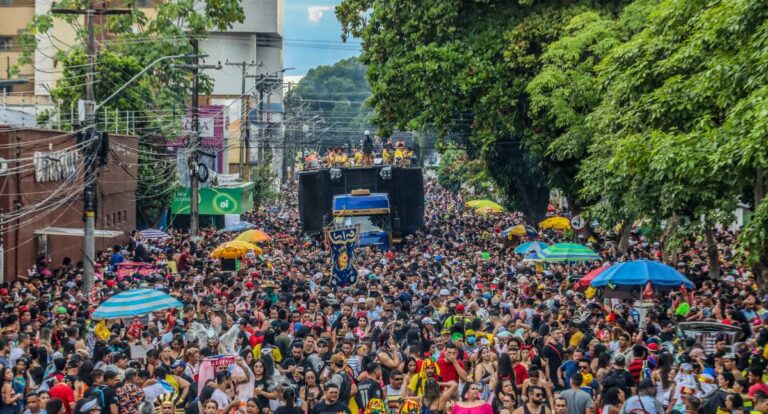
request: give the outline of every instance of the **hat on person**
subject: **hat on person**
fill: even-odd
[[[424,325],[432,324],[431,325],[437,324],[436,323],[432,318],[426,317],[421,320],[421,323]]]
[[[724,355],[723,358],[724,359],[734,360],[735,361],[737,359],[735,354],[733,353],[728,353]]]
[[[447,289],[442,289],[439,291],[439,295],[442,296],[448,296],[450,295],[450,291]]]
[[[7,296],[5,295],[9,295],[9,292],[7,288],[4,288],[0,289],[0,295]]]
[[[182,360],[176,360],[171,364],[171,368],[177,368],[179,367],[186,368],[186,362]]]
[[[465,308],[463,304],[459,303],[460,304],[456,305],[455,311],[458,312],[464,312]]]
[[[617,354],[614,358],[614,364],[618,365],[620,366],[625,364],[625,359],[624,355],[620,354]]]
[[[659,350],[659,346],[657,343],[653,342],[651,344],[650,342],[647,346],[648,349],[653,352],[657,352]]]

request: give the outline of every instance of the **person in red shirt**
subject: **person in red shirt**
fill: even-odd
[[[453,381],[457,383],[460,381],[467,381],[467,373],[462,362],[457,358],[458,350],[456,346],[452,343],[448,343],[445,350],[441,352],[440,356],[437,361],[438,368],[444,382],[449,382]]]
[[[637,344],[632,347],[633,358],[628,366],[628,370],[632,376],[635,382],[639,383],[643,367],[644,362],[646,358],[646,349],[643,345]]]
[[[748,392],[749,397],[755,397],[758,392],[768,394],[768,386],[762,380],[762,369],[757,366],[753,366],[749,368],[748,374],[748,378],[750,385]]]
[[[521,363],[521,347],[519,342],[510,342],[509,355],[512,362],[512,367],[514,371],[515,375],[515,386],[520,394],[522,391],[522,386],[525,380],[528,379],[528,371],[525,365]]]
[[[62,406],[64,410],[64,414],[72,414],[75,404],[74,392],[72,386],[74,381],[71,376],[64,376],[62,381],[50,388],[49,393],[51,398],[60,400],[62,402]]]

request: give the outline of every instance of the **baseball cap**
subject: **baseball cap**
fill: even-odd
[[[176,368],[181,367],[186,368],[186,362],[185,362],[181,360],[176,360],[171,364],[171,368]]]

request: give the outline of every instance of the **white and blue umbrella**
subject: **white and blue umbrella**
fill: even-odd
[[[256,228],[256,225],[246,221],[242,221],[235,224],[226,227],[220,230],[220,232],[242,232],[247,230]]]
[[[530,241],[521,244],[514,249],[515,254],[525,255],[530,252],[533,251],[540,253],[546,248],[550,246],[545,243],[537,241]]]
[[[171,236],[164,232],[160,230],[154,229],[146,229],[139,232],[142,238],[148,240],[161,240],[171,238]]]
[[[174,308],[179,308],[183,306],[181,302],[167,294],[161,291],[149,289],[135,289],[117,294],[103,303],[96,309],[92,315],[92,319],[101,320],[120,319],[146,315],[152,312]]]

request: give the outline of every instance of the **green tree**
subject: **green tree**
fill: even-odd
[[[373,112],[363,103],[372,93],[365,77],[366,67],[355,57],[339,61],[332,65],[319,66],[310,70],[287,96],[286,100],[294,119],[294,129],[300,130],[303,124],[311,125],[311,134],[300,140],[308,148],[314,148],[322,154],[326,148],[351,144],[358,146],[366,129],[373,129],[370,119]],[[327,130],[331,132],[322,134],[317,132]]]
[[[203,39],[210,30],[223,31],[244,20],[244,13],[240,0],[180,0],[158,3],[155,9],[156,15],[151,21],[144,11],[135,7],[135,0],[126,0],[126,5],[131,9],[131,14],[107,16],[95,29],[101,39],[95,58],[96,64],[94,91],[96,102],[102,102],[126,82],[157,58],[172,55],[192,53],[191,39]],[[149,136],[158,137],[179,137],[191,80],[190,71],[174,68],[169,60],[158,64],[129,86],[105,106],[109,120],[115,112],[133,111],[132,125],[140,134],[140,142]],[[77,101],[85,96],[86,63],[85,42],[88,32],[75,15],[54,15],[50,13],[35,16],[18,39],[24,49],[18,65],[32,64],[39,37],[50,36],[55,21],[59,20],[75,28],[77,40],[70,49],[56,51],[53,62],[63,68],[62,77],[51,91],[51,95],[59,105],[62,113],[69,113],[71,108],[77,109]],[[137,209],[143,217],[148,211],[157,211],[157,198],[152,196],[157,190],[169,195],[177,181],[171,176],[162,181],[152,181],[154,170],[146,166],[165,161],[161,158],[142,156],[140,160],[139,182],[146,180],[162,187],[140,185],[137,197]],[[57,8],[85,9],[87,0],[64,0],[57,3]],[[209,93],[212,89],[211,79],[203,75],[201,79],[201,94]],[[72,126],[73,120],[65,118],[62,126]],[[102,124],[104,116],[101,112],[97,115],[97,123]]]
[[[436,2],[390,2],[374,0],[345,0],[335,9],[347,36],[352,35],[363,40],[362,62],[368,65],[368,77],[373,94],[369,101],[375,111],[375,122],[384,128],[413,129],[428,127],[435,129],[442,137],[457,136],[456,144],[465,148],[472,159],[480,159],[486,164],[489,175],[506,195],[511,207],[521,209],[529,222],[537,222],[546,212],[550,185],[569,182],[561,177],[575,175],[550,156],[532,150],[540,132],[532,119],[527,85],[542,66],[541,57],[547,46],[558,38],[571,18],[583,12],[595,10],[614,15],[626,1],[574,1],[567,4],[557,1],[496,1],[444,0]]]
[[[752,0],[730,0],[714,3],[698,0],[660,1],[651,14],[645,29],[611,51],[600,65],[600,83],[607,89],[599,106],[587,118],[600,140],[593,143],[590,152],[580,176],[589,195],[611,200],[615,209],[641,206],[640,211],[651,218],[679,217],[687,226],[681,226],[682,231],[698,233],[708,240],[708,251],[713,277],[717,276],[717,254],[713,233],[715,224],[729,224],[737,200],[749,201],[753,194],[757,217],[740,237],[749,259],[761,271],[762,283],[768,282],[768,257],[765,227],[758,227],[765,219],[763,171],[766,165],[765,149],[766,113],[764,84],[768,78],[765,62],[768,57],[768,28],[765,23],[768,12],[768,3]],[[605,174],[594,174],[600,164],[605,169]],[[607,175],[618,177],[612,180],[603,179]]]

